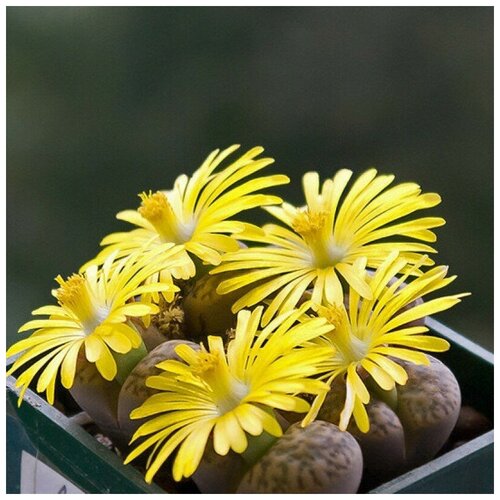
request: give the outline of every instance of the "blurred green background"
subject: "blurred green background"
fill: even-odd
[[[7,9],[7,166],[8,209],[7,272],[8,344],[15,340],[18,326],[29,319],[32,309],[52,302],[53,278],[58,274],[69,275],[97,252],[100,239],[107,233],[129,227],[113,218],[118,210],[138,207],[137,193],[143,190],[169,188],[177,175],[192,172],[212,149],[240,142],[244,148],[261,145],[278,161],[274,170],[290,175],[293,184],[285,193],[291,203],[302,203],[300,179],[303,172],[317,169],[324,178],[344,166],[360,173],[372,165],[384,173],[394,173],[398,182],[417,181],[425,190],[441,193],[444,202],[432,212],[447,218],[447,225],[438,230],[438,263],[449,264],[451,273],[460,275],[448,292],[472,291],[472,297],[436,318],[490,349],[493,337],[493,8],[450,7],[434,8],[197,8],[11,7]]]

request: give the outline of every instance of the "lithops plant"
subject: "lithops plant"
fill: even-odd
[[[400,361],[421,365],[428,365],[428,359],[423,351],[437,352],[446,351],[450,344],[444,339],[428,334],[427,326],[407,326],[413,321],[433,313],[445,310],[460,302],[460,298],[468,294],[461,294],[435,298],[405,310],[404,306],[414,302],[417,297],[421,297],[450,283],[455,277],[446,277],[447,268],[441,266],[421,273],[420,264],[411,266],[395,252],[371,276],[366,273],[366,260],[360,258],[356,264],[357,272],[366,279],[371,291],[371,299],[362,298],[354,289],[350,288],[348,309],[343,303],[317,307],[318,314],[328,319],[334,328],[328,334],[313,340],[320,345],[330,346],[331,358],[325,366],[325,378],[330,382],[341,377],[345,377],[346,399],[339,423],[341,429],[346,430],[352,416],[361,431],[368,432],[369,420],[365,406],[370,400],[370,392],[390,397],[394,402],[396,386],[406,384],[408,375]],[[398,282],[388,283],[404,268],[408,271],[398,279],[403,283],[409,274],[417,275],[407,286],[398,290]],[[318,412],[322,403],[322,395],[313,403],[313,408]],[[311,412],[309,421],[315,413]]]
[[[237,146],[213,151],[191,177],[180,175],[170,190],[141,192],[139,208],[120,212],[116,217],[133,225],[131,230],[107,235],[101,243],[105,248],[76,275],[56,278],[61,288],[54,293],[59,305],[39,308],[32,314],[47,316],[24,324],[19,331],[35,331],[9,349],[8,356],[20,355],[8,373],[18,374],[19,402],[30,384],[54,403],[56,381],[60,381],[117,445],[127,450],[126,464],[147,452],[145,480],[149,483],[167,461],[175,483],[193,476],[202,491],[234,491],[244,467],[249,468],[239,487],[239,492],[355,492],[359,486],[362,468],[361,445],[368,471],[382,479],[404,461],[409,468],[431,458],[449,434],[461,401],[457,383],[444,366],[423,353],[447,351],[448,341],[428,334],[425,317],[452,307],[467,293],[430,299],[426,296],[453,282],[445,266],[433,266],[434,229],[445,223],[441,217],[414,215],[441,203],[437,193],[424,193],[413,181],[391,186],[394,177],[369,168],[348,187],[353,172],[343,169],[322,183],[316,171],[303,176],[305,206],[296,207],[263,190],[290,182],[283,174],[252,177],[274,161],[259,157],[263,149],[257,146],[220,168]],[[263,206],[278,221],[259,227],[234,219],[239,212]],[[334,390],[336,382],[344,385],[341,397]],[[126,449],[131,434],[135,449]],[[289,419],[283,426],[280,414]]]
[[[318,420],[304,428],[298,423],[293,424],[284,434],[244,476],[238,488],[237,493],[356,493],[362,477],[363,463],[362,453],[357,441],[347,432],[341,431],[335,424]]]
[[[362,451],[364,467],[364,481],[370,481],[383,482],[398,475],[405,467],[405,436],[402,424],[395,412],[384,402],[372,397],[370,401],[366,406],[370,424],[368,432],[361,432],[352,419],[346,430],[358,441]],[[340,422],[340,415],[343,409],[345,400],[345,385],[339,380],[335,380],[318,414],[319,419],[335,423]]]
[[[349,431],[357,440],[361,447],[365,464],[365,480],[370,481],[383,482],[396,476],[404,470],[405,460],[405,436],[403,426],[397,415],[385,402],[372,398],[366,407],[371,426],[367,433],[363,433],[354,425],[350,426]]]
[[[146,379],[151,376],[159,374],[161,370],[155,366],[164,360],[180,360],[175,351],[175,347],[181,344],[186,344],[195,350],[199,350],[199,345],[189,341],[181,340],[170,340],[159,345],[146,355],[135,367],[125,381],[119,393],[117,400],[117,410],[118,424],[122,433],[127,437],[127,443],[141,424],[143,420],[131,420],[129,417],[131,411],[140,406],[143,402],[157,391],[151,388],[146,385]]]
[[[455,425],[459,414],[461,400],[459,386],[452,372],[441,362],[429,355],[430,365],[419,365],[398,361],[408,374],[408,380],[405,385],[396,387],[396,399],[389,398],[390,405],[376,397],[381,395],[381,391],[376,391],[376,396],[372,394],[370,400],[365,406],[370,424],[367,432],[361,432],[352,419],[346,429],[358,440],[363,453],[366,480],[371,481],[382,482],[393,477],[404,471],[420,465],[434,458],[448,438]],[[318,414],[318,418],[335,423],[340,422],[345,400],[345,383],[335,380]]]
[[[118,431],[118,424],[116,411],[120,386],[115,380],[111,381],[107,381],[102,377],[93,363],[89,363],[81,351],[78,356],[77,365],[73,386],[68,390],[80,408],[87,412],[94,422],[104,434],[117,441],[121,437]]]
[[[408,380],[406,384],[397,388],[398,400],[397,413],[405,431],[407,469],[421,465],[433,458],[442,447],[451,433],[458,419],[461,403],[461,395],[458,383],[452,372],[441,361],[429,355],[430,365],[415,365],[411,363],[402,363],[408,374]]]
[[[220,336],[208,336],[207,345],[196,351],[186,345],[176,346],[176,352],[183,361],[167,360],[157,365],[162,371],[161,375],[148,377],[146,384],[160,390],[160,394],[154,394],[130,414],[131,419],[150,417],[134,434],[133,441],[141,440],[138,445],[126,458],[126,464],[146,452],[150,453],[145,480],[150,482],[169,457],[175,454],[172,469],[173,480],[179,481],[194,474],[199,466],[206,448],[211,445],[218,455],[225,456],[231,450],[241,455],[245,461],[253,464],[270,445],[268,438],[277,439],[284,433],[273,411],[277,408],[304,413],[309,410],[309,404],[298,395],[304,393],[318,395],[328,389],[327,385],[316,378],[320,366],[328,359],[329,349],[308,345],[308,341],[332,329],[322,317],[299,321],[311,304],[304,304],[300,309],[286,313],[261,331],[262,306],[251,311],[243,310],[238,315],[234,336],[226,346]]]
[[[222,280],[220,276],[205,275],[194,283],[193,287],[189,291],[184,298],[182,302],[182,306],[185,314],[185,328],[189,333],[191,338],[201,338],[205,337],[209,334],[214,335],[224,335],[227,330],[233,328],[236,323],[236,316],[231,309],[235,301],[243,294],[246,289],[223,295],[218,293],[216,289]]]
[[[202,458],[198,467],[194,473],[192,479],[201,493],[234,493],[238,486],[247,467],[247,464],[241,455],[231,450],[224,456],[216,453],[211,443],[206,448]]]

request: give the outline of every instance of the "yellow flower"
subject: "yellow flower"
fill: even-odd
[[[378,175],[375,169],[368,170],[358,178],[347,193],[342,195],[353,172],[342,169],[331,179],[326,180],[320,193],[319,175],[312,171],[302,178],[307,206],[298,208],[286,203],[279,207],[268,207],[266,210],[292,229],[273,224],[265,225],[262,231],[256,229],[248,230],[237,238],[266,244],[270,246],[243,249],[224,255],[221,265],[211,273],[222,273],[228,271],[247,271],[220,283],[217,292],[225,294],[255,282],[255,287],[234,304],[233,311],[252,306],[269,297],[273,297],[263,319],[265,325],[275,314],[294,308],[305,291],[313,285],[313,301],[317,303],[340,303],[343,299],[342,278],[363,297],[371,298],[370,288],[354,269],[353,264],[358,257],[366,257],[368,268],[377,268],[395,248],[412,264],[419,260],[422,252],[429,253],[436,252],[429,245],[414,241],[435,242],[436,236],[430,229],[445,224],[443,218],[429,217],[406,220],[407,216],[418,210],[432,207],[440,203],[440,196],[434,193],[423,193],[416,183],[403,183],[386,190],[395,177],[391,175]],[[433,262],[428,256],[423,264],[432,266]]]
[[[112,252],[118,250],[120,256],[126,255],[132,251],[143,247],[146,243],[150,245],[169,243],[174,243],[193,256],[208,264],[219,265],[221,254],[239,249],[238,242],[229,235],[243,231],[245,224],[229,218],[242,211],[264,205],[282,203],[278,196],[256,193],[262,189],[288,183],[290,179],[283,175],[273,175],[244,180],[275,161],[270,158],[256,158],[264,149],[260,147],[254,147],[228,166],[214,173],[218,166],[240,146],[234,145],[221,152],[214,150],[190,179],[187,175],[178,176],[172,190],[145,193],[140,193],[141,204],[138,210],[126,210],[117,214],[117,218],[139,227],[131,231],[110,234],[102,240],[101,245],[108,245],[97,258],[99,262]],[[186,279],[196,274],[195,262],[189,257],[186,264],[177,269],[172,270],[173,277]]]
[[[323,382],[310,378],[318,374],[318,365],[332,353],[329,348],[302,345],[333,328],[322,318],[309,318],[305,323],[296,323],[310,305],[306,304],[299,309],[289,312],[277,318],[262,331],[258,331],[263,308],[259,307],[253,311],[243,310],[238,315],[235,336],[225,351],[221,337],[208,336],[208,350],[196,351],[186,345],[177,346],[176,352],[185,362],[167,360],[156,366],[165,371],[160,375],[148,378],[147,385],[160,391],[131,413],[131,418],[153,417],[138,429],[132,440],[149,435],[126,459],[126,464],[154,445],[148,464],[146,481],[151,482],[154,475],[169,456],[178,449],[173,465],[173,478],[178,481],[193,474],[198,466],[209,438],[212,433],[214,450],[221,455],[226,455],[230,449],[242,454],[247,449],[248,441],[247,434],[259,437],[264,431],[273,436],[281,436],[282,430],[273,413],[273,409],[301,412],[308,412],[309,404],[299,397],[298,393],[318,394],[329,389]]]
[[[367,432],[369,428],[368,417],[364,405],[368,403],[370,395],[360,373],[366,373],[384,391],[394,390],[396,384],[405,385],[408,373],[393,359],[399,359],[419,364],[430,364],[427,356],[421,351],[440,352],[449,349],[449,343],[442,338],[423,334],[429,330],[424,326],[412,326],[408,324],[432,314],[449,309],[469,294],[465,293],[437,298],[409,307],[414,301],[451,283],[457,276],[446,277],[448,267],[440,266],[433,268],[418,276],[405,286],[404,281],[419,270],[421,263],[408,267],[408,262],[394,251],[373,275],[366,272],[366,258],[360,259],[354,264],[356,273],[366,279],[372,292],[372,299],[362,298],[356,290],[351,287],[347,299],[347,310],[344,303],[318,307],[319,315],[328,319],[335,329],[314,342],[322,346],[330,346],[332,350],[330,360],[325,364],[327,383],[331,384],[336,377],[346,376],[346,399],[344,408],[341,414],[339,427],[345,431],[352,414],[360,431]],[[317,414],[325,395],[321,395],[315,401],[306,423]],[[394,279],[404,269],[408,269],[401,277]]]
[[[80,274],[74,274],[65,280],[59,275],[56,280],[60,287],[52,292],[59,304],[45,306],[33,311],[32,315],[48,315],[48,318],[29,321],[20,328],[19,332],[36,329],[31,336],[16,343],[8,350],[7,357],[22,353],[13,364],[8,373],[12,374],[26,364],[31,364],[18,376],[16,386],[22,388],[19,398],[19,405],[32,379],[40,372],[36,388],[38,392],[46,391],[48,402],[53,405],[55,385],[59,370],[62,384],[65,388],[71,388],[74,382],[77,360],[80,349],[84,346],[86,359],[95,364],[100,374],[107,380],[113,380],[117,374],[117,365],[112,352],[123,354],[142,346],[142,339],[128,319],[158,312],[158,306],[133,299],[140,294],[160,291],[165,293],[179,290],[171,283],[142,284],[145,280],[168,262],[175,264],[178,260],[179,251],[170,245],[165,245],[156,249],[152,254],[162,258],[151,262],[140,253],[136,252],[125,258],[115,261],[116,254],[109,255],[101,268],[93,265]]]

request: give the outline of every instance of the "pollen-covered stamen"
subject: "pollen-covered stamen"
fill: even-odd
[[[346,248],[336,244],[333,238],[331,230],[327,225],[328,221],[328,214],[324,211],[317,212],[307,209],[297,213],[292,223],[292,227],[297,233],[301,235],[311,250],[312,254],[313,262],[314,267],[323,268],[333,266],[342,261],[346,254]]]
[[[327,213],[323,211],[315,212],[307,209],[298,213],[292,223],[293,229],[305,237],[315,235],[322,232],[325,228],[327,216]]]
[[[219,409],[221,415],[226,413],[232,410],[239,405],[242,399],[248,392],[248,387],[235,378],[230,372],[227,364],[219,352],[212,353],[210,352],[199,352],[196,366],[193,366],[193,373],[200,377],[210,388],[212,392],[214,401]]]
[[[93,301],[85,279],[81,274],[74,274],[65,280],[60,275],[56,277],[56,281],[61,287],[55,292],[59,303],[62,307],[70,310],[80,321],[85,332],[88,335],[94,331],[96,327],[100,325],[107,316],[109,312],[108,308],[101,306]]]
[[[365,358],[369,350],[369,336],[367,331],[363,332],[352,327],[349,321],[347,313],[344,306],[332,305],[327,308],[321,307],[320,312],[321,316],[325,317],[335,328],[329,335],[334,342],[337,356],[341,356],[346,363],[361,361]]]
[[[138,211],[140,214],[152,224],[164,242],[172,242],[177,244],[181,244],[187,241],[191,235],[187,235],[182,224],[178,219],[170,203],[164,193],[158,191],[155,193],[150,192],[148,193],[144,192],[138,195],[142,201]]]
[[[335,327],[335,333],[344,328],[347,328],[348,324],[348,319],[347,314],[344,308],[334,304],[328,307],[320,306],[320,313],[322,317],[326,318],[327,321]]]

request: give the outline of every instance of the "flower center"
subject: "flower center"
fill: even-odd
[[[165,243],[172,242],[176,244],[180,244],[184,243],[190,239],[195,228],[195,223],[184,223],[178,219],[166,195],[159,191],[155,193],[149,192],[149,194],[144,192],[139,195],[142,201],[138,210],[140,214],[152,224]]]
[[[334,266],[343,260],[346,254],[346,248],[335,243],[330,227],[328,225],[328,213],[324,211],[318,212],[313,212],[307,209],[297,213],[292,223],[292,228],[299,234],[300,234],[310,249],[312,256],[312,264],[318,268],[324,268]]]
[[[90,335],[107,317],[110,310],[106,307],[100,306],[93,301],[85,279],[81,274],[74,274],[65,280],[59,275],[56,280],[60,287],[56,292],[57,299],[61,306],[71,311],[80,321],[86,335]]]
[[[354,362],[362,361],[368,353],[369,347],[368,343],[353,333],[350,337],[348,342],[347,342],[342,350],[342,352],[347,360]]]
[[[221,414],[224,414],[234,409],[248,393],[248,387],[231,374],[225,358],[218,352],[213,353],[207,352],[199,352],[197,363],[193,368],[193,372],[203,380],[210,388],[215,402]]]

